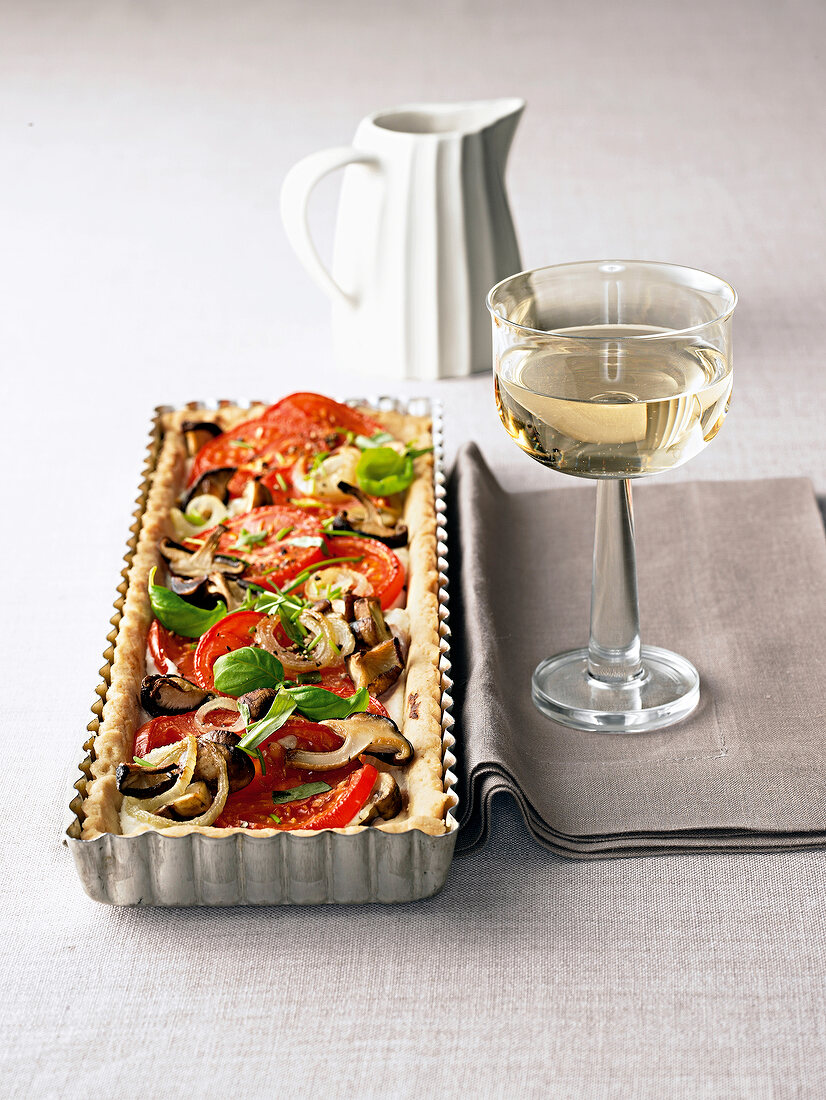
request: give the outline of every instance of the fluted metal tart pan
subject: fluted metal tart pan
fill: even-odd
[[[81,839],[83,800],[94,757],[94,741],[109,685],[130,567],[136,549],[148,494],[163,435],[161,417],[174,409],[165,405],[155,410],[145,464],[109,633],[86,742],[64,841],[71,851],[84,889],[94,900],[115,905],[153,905],[176,906],[405,902],[431,896],[443,886],[453,857],[457,832],[452,717],[449,611],[442,406],[428,398],[381,397],[352,399],[348,403],[432,418],[439,596],[442,757],[443,780],[448,799],[447,832],[433,836],[416,829],[396,834],[369,828],[350,834],[325,831],[311,837],[284,832],[260,838],[245,832],[219,838],[196,834],[172,837],[151,830],[131,837],[107,833],[91,840]],[[253,402],[222,402],[188,404],[192,411]]]

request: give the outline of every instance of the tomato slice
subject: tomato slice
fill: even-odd
[[[286,429],[300,427],[308,422],[328,435],[336,433],[344,437],[347,431],[368,436],[383,430],[380,424],[362,412],[325,396],[308,392],[300,392],[288,396],[271,406],[262,415],[262,419],[280,424]]]
[[[194,712],[171,716],[163,716],[150,720],[136,731],[133,750],[135,756],[142,756],[154,749],[175,743],[190,735],[199,736],[203,731],[196,725]],[[322,752],[335,750],[342,743],[340,738],[328,727],[310,721],[302,716],[293,715],[278,732],[279,738],[291,734],[297,738],[298,746],[307,751]],[[263,746],[268,772],[284,772],[284,751],[275,738]],[[297,769],[290,769],[289,781],[282,775],[286,787],[300,783],[300,776],[307,774]],[[345,774],[349,774],[349,769],[345,769]]]
[[[276,815],[281,819],[280,829],[297,827],[314,830],[325,828],[342,828],[348,825],[367,800],[372,790],[379,772],[374,765],[367,763],[353,773],[324,796],[320,795],[301,803],[296,803],[292,815],[292,822],[286,825],[283,815],[276,811]],[[299,816],[301,810],[305,805],[314,810],[313,815],[305,818]]]
[[[345,667],[341,665],[334,668],[321,670],[320,675],[321,679],[319,686],[324,688],[344,698],[348,698],[353,695],[356,689]],[[368,706],[368,711],[386,717],[390,716],[384,706],[376,699],[371,696]]]
[[[206,690],[214,690],[213,667],[217,659],[222,655],[253,644],[253,634],[258,623],[267,616],[251,610],[236,611],[225,617],[208,630],[201,638],[195,651],[193,675],[194,681]]]
[[[190,735],[196,735],[200,732],[195,724],[194,713],[172,716],[163,716],[153,719],[137,730],[134,741],[133,754],[138,757],[143,757],[149,752],[157,748],[175,743]]]
[[[230,430],[208,441],[199,451],[195,457],[188,481],[191,485],[208,470],[229,466],[248,469],[251,475],[264,473],[271,468],[280,468],[305,453],[302,438],[294,433],[287,432],[276,422],[256,418],[235,426]]]
[[[328,539],[329,557],[357,557],[362,560],[347,563],[346,567],[365,575],[373,588],[373,595],[380,600],[383,609],[390,607],[403,589],[405,581],[405,571],[400,560],[392,550],[377,540],[357,537],[337,536]],[[323,568],[323,562],[319,562],[319,568]]]
[[[148,633],[147,642],[150,654],[160,674],[166,674],[170,669],[170,662],[176,666],[180,675],[190,680],[193,674],[196,643],[191,639],[180,636],[166,629],[156,618],[152,624]]]
[[[272,504],[284,506],[290,506],[290,501],[297,495],[291,479],[292,465],[267,471],[262,474],[250,467],[239,467],[228,483],[228,493],[230,499],[234,499],[242,495],[250,478],[255,476],[269,491],[272,498]]]
[[[298,393],[286,398],[267,409],[263,415],[240,424],[207,442],[195,457],[189,479],[190,486],[208,470],[229,466],[237,467],[239,472],[233,479],[231,492],[238,496],[249,477],[274,474],[288,469],[299,457],[333,449],[344,442],[348,432],[370,435],[381,430],[381,426],[371,418],[347,406],[318,394]]]
[[[253,784],[230,796],[216,823],[218,827],[231,827],[272,828],[280,830],[337,828],[346,826],[364,804],[373,788],[378,772],[372,764],[349,764],[347,774],[341,775],[346,769],[324,772],[314,772],[286,767],[278,771],[268,763],[267,775],[254,781],[257,789],[251,790]],[[275,805],[271,793],[318,780],[327,783],[332,789],[302,800]],[[279,821],[272,820],[273,813]]]
[[[306,824],[307,820],[338,804],[342,797],[341,784],[361,767],[357,762],[351,762],[339,768],[321,772],[297,768],[288,764],[285,751],[279,740],[290,735],[297,738],[297,747],[307,751],[326,752],[339,747],[342,741],[326,726],[312,722],[302,716],[293,715],[276,734],[261,746],[266,767],[263,775],[258,768],[256,778],[246,787],[230,795],[216,825],[221,827],[278,828],[283,829],[325,827]],[[297,802],[275,805],[272,800],[272,792],[286,790],[319,780],[329,785],[333,790]],[[363,800],[349,813],[348,822],[361,806],[372,788],[372,783]],[[274,813],[281,821],[275,823],[270,817]]]
[[[223,810],[214,824],[218,827],[274,828],[285,830],[298,828],[315,829],[343,827],[349,823],[368,797],[377,777],[377,771],[372,765],[353,762],[329,771],[314,771],[290,766],[280,739],[291,734],[301,749],[318,752],[333,751],[342,741],[327,727],[293,715],[275,736],[261,746],[267,768],[263,775],[259,769],[252,782],[229,797]],[[200,734],[193,714],[154,718],[138,730],[135,737],[133,750],[134,756],[143,757],[154,749],[180,741],[187,736]],[[331,790],[294,802],[277,805],[272,802],[272,792],[287,790],[319,780],[329,785]],[[274,813],[280,819],[276,823],[269,816]]]
[[[325,507],[305,509],[280,504],[254,509],[225,523],[226,532],[220,539],[218,552],[240,558],[249,563],[243,579],[273,591],[275,586],[280,587],[302,570],[316,563],[326,556],[323,546],[298,546],[289,540],[304,537],[314,537],[323,534],[321,525],[323,520],[335,514],[335,509]],[[280,540],[277,536],[287,528],[291,529]],[[205,537],[207,531],[198,538]]]

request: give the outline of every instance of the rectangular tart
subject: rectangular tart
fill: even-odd
[[[417,829],[434,836],[445,832],[448,798],[443,781],[437,547],[432,455],[426,452],[414,458],[415,477],[403,496],[402,521],[409,531],[403,604],[409,623],[409,644],[402,675],[392,690],[392,717],[413,748],[413,759],[401,767],[378,763],[379,769],[391,773],[401,791],[402,810],[389,820],[339,828],[335,832],[352,833],[371,828],[393,833]],[[147,718],[140,703],[140,687],[147,670],[147,636],[153,617],[148,591],[151,570],[164,564],[159,549],[161,541],[172,534],[169,516],[185,486],[189,462],[182,425],[194,415],[189,410],[162,413],[161,445],[128,578],[128,584],[112,662],[111,679],[95,740],[90,776],[80,814],[83,840],[121,832],[121,796],[116,777],[118,766],[132,761],[135,732]],[[429,441],[430,419],[364,407],[363,411],[396,439],[407,444],[415,439],[418,450]],[[184,836],[195,832],[210,836],[225,836],[240,832],[266,837],[281,831],[274,828],[223,828],[183,823],[163,827],[164,836]],[[266,406],[223,406],[208,415],[223,432],[263,413]],[[313,835],[306,830],[294,829],[300,835]]]

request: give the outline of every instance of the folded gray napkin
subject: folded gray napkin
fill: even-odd
[[[486,837],[492,796],[504,789],[517,799],[531,833],[548,848],[573,857],[598,857],[687,851],[748,850],[826,846],[826,540],[811,485],[803,479],[634,485],[642,641],[674,649],[695,663],[701,678],[701,702],[692,717],[664,731],[624,735],[583,733],[554,723],[536,712],[530,697],[530,673],[541,658],[588,642],[594,487],[508,494],[499,486],[474,444],[459,452],[451,482],[452,623],[462,814],[459,848],[470,848]]]

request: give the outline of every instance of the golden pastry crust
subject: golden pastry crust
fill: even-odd
[[[104,833],[120,833],[121,795],[114,780],[117,766],[131,757],[132,742],[141,712],[139,697],[140,682],[146,671],[146,637],[152,619],[147,586],[152,567],[160,564],[158,544],[167,531],[169,509],[175,505],[185,472],[186,450],[180,429],[184,420],[213,419],[224,430],[261,414],[264,404],[243,408],[226,404],[217,410],[182,409],[162,414],[163,442],[151,482],[138,543],[128,575],[128,585],[111,667],[111,679],[94,744],[94,759],[82,809],[82,839],[93,839]],[[445,833],[448,798],[443,781],[438,597],[439,587],[432,455],[426,454],[415,460],[416,479],[406,493],[403,518],[410,534],[406,608],[410,624],[410,646],[403,676],[403,733],[415,748],[414,760],[404,768],[388,767],[402,790],[403,809],[393,820],[371,827],[394,833],[416,828],[431,834]],[[364,409],[396,437],[425,447],[431,442],[429,419]],[[180,836],[196,832],[218,837],[243,832],[258,836],[276,835],[280,830],[203,827],[182,825],[163,830],[165,835]],[[365,825],[335,830],[347,834],[364,829]],[[292,830],[300,835],[317,835],[305,830]]]

